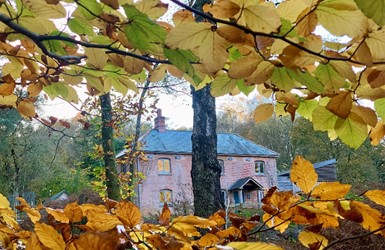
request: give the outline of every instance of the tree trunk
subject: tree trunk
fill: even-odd
[[[116,162],[116,156],[113,141],[112,113],[112,108],[110,94],[108,93],[100,96],[100,101],[102,117],[102,144],[104,155],[103,157],[105,165],[107,192],[108,198],[116,200],[120,200],[120,191],[117,173]]]
[[[210,93],[210,86],[206,86],[206,87],[197,91],[192,88],[193,106],[194,114],[193,121],[192,144],[192,167],[191,174],[193,187],[194,201],[194,207],[195,215],[203,217],[208,217],[223,207],[221,200],[220,173],[221,171],[217,157],[216,115],[215,104],[215,99]]]

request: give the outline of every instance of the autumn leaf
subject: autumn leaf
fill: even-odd
[[[322,250],[324,248],[328,245],[328,239],[322,235],[317,233],[315,233],[308,231],[302,231],[298,236],[299,241],[306,247],[308,247],[310,248],[310,246],[316,243],[318,248],[311,248],[312,249],[318,249]]]
[[[4,83],[0,84],[0,95],[4,96],[8,96],[12,94],[13,94],[15,86],[16,86],[15,82],[10,82],[8,83]]]
[[[83,210],[83,212],[85,212],[87,219],[87,226],[92,229],[95,230],[99,231],[104,232],[108,231],[114,228],[118,225],[122,225],[122,222],[114,215],[108,214],[102,211],[96,207],[97,208],[89,208],[91,209],[85,211]],[[82,209],[84,209],[83,205]]]
[[[9,208],[10,204],[6,197],[0,193],[0,209],[7,209]]]
[[[349,115],[351,111],[353,102],[352,95],[350,92],[341,91],[343,92],[340,92],[335,96],[331,98],[326,107],[327,109],[333,113],[341,118],[346,119]]]
[[[359,148],[363,144],[367,137],[368,133],[368,129],[367,125],[363,120],[363,119],[356,114],[352,112],[347,119],[338,118],[335,125],[335,130],[339,138],[347,145],[355,149]]]
[[[62,236],[51,226],[46,224],[37,222],[36,224],[35,222],[35,231],[38,238],[41,243],[46,247],[50,249],[65,250],[66,246]]]
[[[120,221],[126,226],[130,228],[134,228],[137,224],[138,225],[141,219],[141,216],[139,208],[137,206],[130,202],[119,202],[116,207],[116,211],[115,212]]]
[[[64,223],[69,223],[69,219],[63,211],[55,210],[56,209],[47,208],[46,210],[48,214],[49,214],[54,217],[56,221]]]
[[[290,220],[284,220],[278,217],[278,216],[267,214],[269,213],[265,213],[263,216],[263,220],[266,224],[268,226],[271,228],[273,228],[278,231],[282,233],[286,231],[290,224],[291,223]]]
[[[21,100],[17,105],[17,109],[19,112],[21,114],[26,117],[31,119],[32,118],[36,116],[35,106],[30,102],[29,101]]]
[[[373,19],[379,26],[381,26],[385,25],[385,1],[383,0],[370,1],[364,0],[353,0],[355,1],[357,5],[366,16]]]
[[[213,4],[205,4],[203,7],[203,11],[211,13],[214,17],[221,18],[230,18],[232,17],[240,11],[241,7],[232,1],[228,0],[221,0],[219,1],[215,1],[215,3]]]
[[[265,104],[258,105],[254,111],[254,121],[257,122],[262,122],[270,118],[273,114],[274,110],[274,106],[270,103],[265,103]]]
[[[342,198],[348,193],[351,187],[351,185],[347,184],[342,184],[338,182],[321,182],[315,187],[311,193],[311,196],[322,200],[332,200]]]
[[[206,233],[205,235],[198,240],[198,245],[202,247],[210,247],[216,245],[219,241],[220,240],[219,237],[214,234],[210,233]]]
[[[258,242],[232,242],[227,245],[226,244],[226,248],[220,248],[219,246],[219,249],[224,249],[251,250],[256,250],[254,249],[263,250],[282,250],[284,249],[276,245],[270,243]]]
[[[318,179],[318,175],[315,170],[312,164],[308,161],[304,159],[300,156],[298,156],[294,159],[290,173],[290,178],[292,182],[300,188],[303,192],[308,193],[311,191],[316,184]]]
[[[361,202],[355,201],[351,201],[350,206],[352,209],[356,209],[362,215],[363,219],[362,223],[361,224],[364,228],[371,231],[376,230],[384,226],[385,222],[385,218],[383,214],[379,211],[373,208],[372,208],[368,205]],[[378,231],[380,232],[375,232],[384,235],[384,231]]]
[[[83,213],[80,207],[77,203],[78,202],[72,202],[74,203],[67,204],[64,209],[64,213],[69,220],[70,221],[74,223],[79,222],[81,221],[83,217]]]
[[[379,144],[384,137],[385,135],[385,125],[383,121],[382,120],[378,122],[374,128],[372,128],[369,135],[370,139],[371,145],[376,146]]]
[[[165,202],[163,207],[162,212],[159,218],[159,221],[160,225],[165,226],[169,224],[170,220],[171,212],[167,205],[167,203]]]
[[[369,190],[365,192],[364,195],[374,202],[381,205],[385,206],[385,190]]]

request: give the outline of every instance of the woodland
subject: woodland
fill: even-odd
[[[384,76],[385,50],[385,0],[290,0],[286,1],[230,0],[184,2],[171,0],[169,4],[156,0],[0,0],[0,52],[2,60],[0,92],[1,126],[5,144],[0,146],[4,181],[0,187],[7,194],[33,190],[42,197],[48,196],[61,185],[75,193],[91,184],[103,195],[105,205],[72,203],[59,210],[42,205],[32,206],[20,197],[16,208],[26,214],[34,225],[28,229],[20,227],[5,195],[0,195],[1,239],[4,248],[14,249],[18,243],[34,249],[282,249],[278,246],[257,240],[253,236],[266,230],[274,230],[283,234],[291,225],[303,225],[297,239],[306,247],[312,249],[329,249],[349,240],[385,234],[385,216],[383,212],[385,190],[369,185],[356,195],[352,184],[382,181],[385,103]],[[157,89],[171,86],[167,78],[180,79],[190,85],[194,112],[192,134],[192,176],[194,199],[194,215],[172,217],[170,209],[165,205],[159,217],[159,224],[143,223],[139,210],[130,200],[134,187],[142,176],[134,171],[136,158],[145,159],[138,140],[141,130],[142,119],[153,112],[156,102],[145,103],[145,98],[156,96]],[[222,121],[223,129],[232,129],[256,141],[265,140],[266,146],[283,153],[279,163],[282,169],[291,169],[291,179],[302,191],[296,194],[271,188],[263,200],[262,213],[245,218],[224,211],[220,196],[220,170],[216,149],[217,121]],[[252,118],[236,124],[227,120],[239,112],[231,112],[217,118],[215,98],[224,95],[248,95],[254,91],[268,99],[251,109]],[[79,114],[72,122],[44,115],[39,109],[49,99],[60,98],[72,104],[82,104]],[[320,183],[311,161],[317,161],[321,156],[339,158],[340,182]],[[346,221],[360,225],[366,232],[358,235],[344,236],[340,239],[327,239],[324,230],[338,227]],[[128,172],[117,173],[116,151],[125,147],[128,153],[124,163]],[[281,144],[275,145],[263,136],[276,136],[282,128]],[[85,91],[89,97],[85,102],[79,95]],[[66,187],[69,182],[77,183],[71,187]],[[265,126],[265,132],[257,132]]]

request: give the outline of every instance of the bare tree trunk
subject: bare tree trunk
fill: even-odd
[[[113,141],[112,113],[112,108],[110,94],[108,93],[100,96],[100,102],[102,117],[102,145],[104,153],[103,160],[104,158],[106,178],[107,192],[108,197],[115,200],[120,200],[120,190],[117,173],[116,162],[116,156]]]
[[[194,207],[195,215],[203,217],[208,217],[223,207],[221,200],[220,174],[221,170],[217,157],[217,144],[216,121],[215,98],[210,93],[210,85],[197,91],[192,88],[194,117],[193,122],[192,145],[192,167],[191,174],[193,187],[194,201]]]

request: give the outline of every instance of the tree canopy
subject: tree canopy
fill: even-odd
[[[39,0],[32,0],[0,1],[0,52],[7,60],[2,70],[2,83],[0,87],[0,107],[14,107],[24,116],[30,118],[37,117],[34,105],[37,96],[43,92],[51,98],[61,97],[75,103],[79,100],[77,87],[84,83],[90,95],[104,94],[113,89],[125,95],[128,90],[135,91],[148,74],[153,82],[163,78],[166,72],[178,77],[185,77],[197,90],[212,81],[211,92],[214,96],[243,93],[247,94],[255,88],[263,95],[272,96],[272,103],[260,105],[255,111],[256,121],[267,119],[274,111],[279,114],[287,113],[294,117],[295,112],[310,120],[316,130],[328,131],[330,139],[338,138],[353,148],[358,148],[369,135],[373,144],[379,143],[385,132],[385,126],[381,119],[385,116],[384,66],[385,58],[385,34],[382,27],[385,21],[382,9],[383,1],[326,0],[322,1],[298,0],[272,2],[241,0],[223,0],[205,5],[203,13],[177,0],[171,0],[183,8],[172,15],[172,22],[161,21],[169,6],[157,0],[134,1],[128,0],[88,0]],[[332,35],[332,39],[326,39],[322,32],[317,32],[317,27],[322,27]],[[194,15],[202,17],[205,21],[196,23]],[[374,109],[364,105],[367,101],[374,102]],[[339,37],[345,37],[344,42],[339,41]]]

